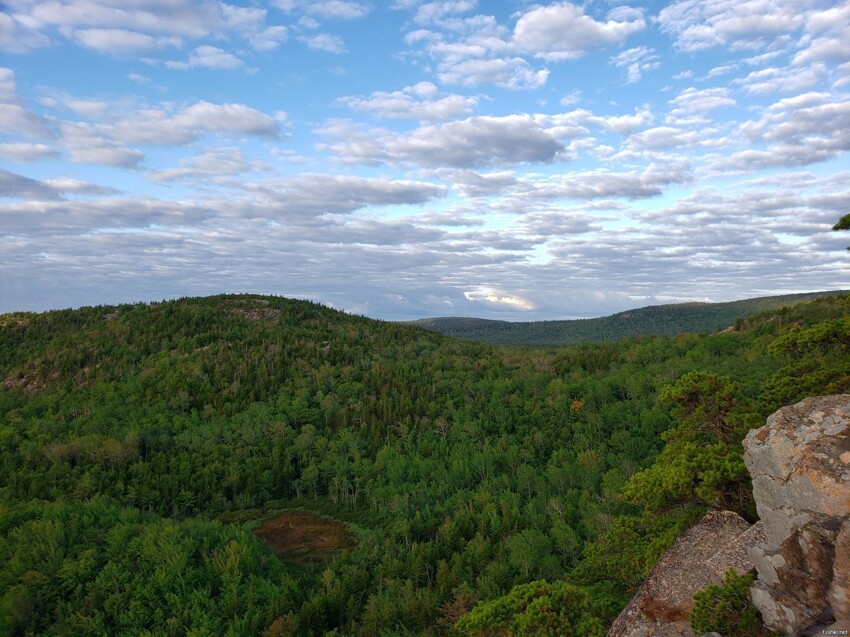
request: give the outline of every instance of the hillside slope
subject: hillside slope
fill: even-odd
[[[847,292],[837,291],[818,292],[765,297],[720,303],[686,303],[643,307],[604,317],[589,319],[514,322],[462,317],[429,318],[412,321],[415,325],[456,338],[492,344],[531,346],[563,346],[589,342],[611,342],[627,337],[645,335],[670,336],[682,333],[712,333],[732,326],[739,320],[751,315],[784,307],[826,296],[836,296]]]
[[[568,616],[590,636],[602,634],[657,557],[700,510],[720,502],[746,512],[748,497],[736,455],[741,427],[802,396],[850,389],[850,297],[824,299],[751,319],[737,332],[700,336],[655,337],[548,350],[519,350],[458,341],[411,326],[347,315],[309,302],[243,295],[0,316],[0,634],[412,635],[493,634],[504,616],[556,633],[533,622]],[[303,543],[276,555],[263,539],[263,520],[284,520]],[[316,552],[306,533],[333,527],[341,540]],[[705,444],[705,415],[723,434],[722,444]],[[547,599],[566,615],[539,613]]]

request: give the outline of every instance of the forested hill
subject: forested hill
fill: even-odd
[[[454,340],[416,327],[346,315],[309,302],[243,295],[0,316],[0,635],[24,635],[437,636],[502,634],[604,637],[607,628],[664,549],[708,508],[721,507],[754,516],[739,441],[775,409],[809,395],[850,392],[850,296],[827,298],[747,319],[732,333],[649,337],[555,349],[504,348]]]
[[[531,346],[563,346],[589,342],[611,342],[627,337],[643,335],[671,336],[681,333],[712,333],[732,326],[738,321],[751,315],[826,296],[835,296],[847,292],[839,291],[818,292],[765,297],[720,303],[702,303],[698,302],[644,307],[619,313],[606,317],[587,319],[514,322],[463,317],[428,318],[415,320],[410,323],[456,338],[492,344]]]

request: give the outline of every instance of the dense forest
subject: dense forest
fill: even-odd
[[[807,396],[850,391],[850,296],[830,297],[753,316],[720,334],[630,337],[616,342],[547,349],[499,347],[455,340],[420,328],[343,314],[309,302],[244,295],[0,316],[0,635],[602,635],[664,549],[710,507],[724,507],[754,517],[740,442],[746,432],[777,408]],[[264,531],[275,520],[279,536]]]
[[[846,295],[847,291],[828,291],[764,297],[719,303],[696,302],[651,306],[621,312],[610,316],[587,319],[532,321],[507,321],[460,317],[427,318],[411,322],[416,325],[456,338],[492,344],[543,347],[557,347],[589,342],[612,342],[623,338],[646,335],[671,336],[685,332],[708,333],[723,330],[752,315],[827,296]]]

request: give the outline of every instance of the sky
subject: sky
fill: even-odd
[[[511,320],[592,317],[648,305],[686,301],[716,301],[850,287],[850,236],[830,229],[850,208],[850,2],[828,0],[715,0],[550,2],[451,0],[285,0],[230,2],[210,0],[5,0],[0,3],[0,313],[245,292],[311,299],[345,311],[390,320],[459,315]]]

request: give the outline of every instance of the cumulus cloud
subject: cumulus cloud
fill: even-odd
[[[125,29],[105,28],[88,28],[88,29],[71,30],[72,37],[82,46],[102,52],[114,55],[131,55],[162,48],[169,46],[179,46],[182,42],[176,37],[154,37],[147,34]]]
[[[266,24],[267,10],[207,0],[135,0],[131,2],[117,2],[113,0],[16,0],[13,13],[0,15],[0,47],[13,52],[24,52],[50,43],[50,35],[60,38],[67,38],[80,45],[107,55],[123,57],[152,52],[168,47],[181,47],[187,42],[210,38],[218,42],[240,37],[256,50],[271,50],[287,39],[288,31],[284,26]],[[215,68],[234,68],[233,60],[219,53],[216,60],[210,56],[211,51],[204,52],[203,47],[216,48],[209,45],[199,45],[195,50],[199,57],[194,65],[191,60],[182,64]],[[314,4],[322,6],[353,4],[342,2],[323,2]]]
[[[55,158],[59,156],[59,152],[53,147],[43,144],[21,143],[5,143],[0,145],[0,157],[19,162],[28,162],[42,159]]]
[[[442,83],[469,86],[489,84],[512,89],[532,90],[544,86],[551,72],[546,68],[534,68],[526,58],[532,57],[551,62],[578,58],[597,48],[621,42],[629,35],[644,28],[645,22],[641,10],[623,7],[610,11],[603,21],[598,21],[573,4],[565,2],[542,7],[537,6],[517,15],[513,29],[499,23],[495,17],[481,14],[468,17],[453,17],[473,10],[476,2],[428,2],[417,8],[413,22],[421,27],[408,32],[405,39],[410,46],[422,45],[427,56],[435,62],[434,73]],[[643,59],[644,71],[654,64],[651,59]]]
[[[195,38],[203,37],[213,30],[222,28],[227,24],[221,8],[229,6],[210,2],[193,2],[189,0],[141,0],[130,3],[117,3],[111,0],[50,0],[46,2],[22,2],[31,21],[35,24],[58,27],[122,29]]]
[[[494,196],[519,183],[516,177],[508,172],[480,173],[470,170],[459,170],[452,175],[455,186],[464,196],[471,197]]]
[[[669,101],[674,107],[670,114],[676,118],[687,113],[706,113],[718,108],[735,106],[736,102],[727,87],[717,87],[702,89],[690,87],[680,92],[675,98]]]
[[[615,66],[627,69],[627,83],[633,83],[640,81],[643,73],[660,67],[659,57],[654,50],[644,46],[625,50],[611,58],[610,62]]]
[[[497,164],[517,164],[553,161],[564,149],[563,144],[531,117],[523,114],[503,117],[474,117],[438,125],[423,125],[409,133],[396,133],[388,131],[364,131],[343,123],[337,123],[321,130],[325,135],[342,136],[343,140],[327,145],[340,160],[351,163],[394,164],[411,164],[427,167],[439,167],[446,166],[464,168]]]
[[[475,59],[445,59],[439,64],[437,76],[443,83],[467,86],[477,86],[483,84],[491,84],[501,87],[513,89],[536,89],[545,85],[549,75],[548,69],[542,69],[534,70],[528,62],[518,56],[511,58]]]
[[[438,88],[430,82],[421,82],[397,91],[389,92],[377,91],[366,97],[345,97],[338,99],[339,103],[354,110],[367,112],[378,118],[393,119],[409,119],[433,121],[444,120],[468,114],[474,109],[478,102],[477,98],[453,94],[441,96]]]
[[[179,62],[169,61],[165,63],[167,67],[179,70],[184,70],[201,67],[222,70],[231,70],[243,66],[242,60],[230,53],[219,48],[207,45],[196,47],[189,55],[187,62]]]
[[[584,13],[583,8],[568,2],[533,8],[521,16],[514,27],[512,40],[517,49],[547,60],[557,61],[582,57],[591,49],[602,46],[621,42],[631,34],[642,30],[646,24],[641,10],[628,7],[619,7],[609,12],[605,21],[598,21]]]
[[[267,213],[277,215],[318,215],[330,213],[348,213],[369,206],[420,204],[445,195],[445,187],[428,182],[314,174],[301,174],[297,178],[270,180],[250,183],[246,187],[248,191],[260,196],[264,202],[263,206]]]
[[[50,201],[62,199],[65,194],[84,195],[108,195],[118,193],[115,189],[71,178],[64,177],[45,180],[38,180],[0,169],[0,197],[40,201]]]
[[[0,132],[16,135],[22,135],[27,137],[46,138],[51,136],[51,128],[48,120],[26,108],[17,93],[16,86],[15,73],[11,69],[0,67]]]
[[[241,104],[214,104],[203,100],[175,111],[167,106],[140,109],[111,121],[104,121],[94,124],[85,124],[68,122],[62,125],[66,128],[84,127],[90,136],[105,138],[121,143],[147,145],[185,145],[195,140],[200,133],[241,134],[275,138],[281,136],[278,122],[271,116]]]
[[[701,144],[703,140],[703,136],[696,131],[690,130],[685,130],[668,126],[661,126],[647,129],[628,137],[627,145],[632,148],[644,149],[667,148],[689,146],[695,146]]]
[[[693,178],[692,171],[687,164],[656,165],[652,164],[642,171],[618,172],[603,170],[578,171],[570,173],[557,180],[544,185],[539,190],[539,195],[549,199],[607,199],[613,197],[620,197],[628,199],[639,199],[661,195],[667,185],[689,183]]]
[[[273,50],[279,47],[281,43],[285,42],[289,36],[289,31],[285,26],[269,26],[249,36],[249,41],[253,48],[262,51],[268,51]]]
[[[679,0],[659,11],[658,19],[661,29],[675,38],[674,43],[677,48],[684,51],[695,52],[718,46],[728,46],[734,48],[764,48],[771,44],[778,35],[792,32],[802,27],[806,18],[806,12],[796,0],[745,0],[733,3],[726,0]]]
[[[26,53],[36,48],[48,46],[51,42],[48,37],[22,22],[19,15],[4,12],[0,12],[0,50],[10,53]]]
[[[808,90],[818,85],[827,76],[827,70],[825,65],[819,63],[806,67],[785,67],[781,68],[771,67],[752,72],[745,77],[734,81],[734,83],[743,86],[748,93],[755,95],[762,95],[779,92],[784,93],[794,93]]]
[[[237,147],[225,147],[223,148],[206,148],[196,155],[180,160],[180,167],[155,170],[147,172],[148,178],[159,182],[200,181],[203,185],[215,183],[233,186],[239,186],[231,178],[244,173],[269,171],[269,166],[265,163],[250,159]]]
[[[436,0],[419,5],[414,16],[414,21],[418,24],[432,24],[437,23],[449,16],[468,12],[477,7],[477,0]]]
[[[44,182],[4,170],[0,169],[0,197],[20,199],[37,199],[41,200],[58,198],[58,193]]]
[[[304,42],[310,48],[314,50],[323,51],[338,54],[346,53],[347,49],[342,38],[338,36],[325,33],[320,33],[312,36],[303,36],[298,39]]]
[[[328,19],[341,19],[347,20],[365,17],[369,12],[369,6],[363,3],[349,0],[273,0],[273,5],[281,10],[289,12],[298,10],[310,15]]]
[[[144,157],[144,153],[137,149],[129,148],[100,135],[101,131],[96,127],[89,124],[76,122],[65,122],[60,125],[60,137],[72,162],[80,163],[101,164],[107,166],[126,168],[136,168]]]
[[[647,105],[635,110],[634,114],[614,115],[599,115],[587,109],[578,109],[562,114],[553,115],[548,118],[555,127],[576,130],[576,127],[593,126],[608,131],[615,132],[622,135],[630,133],[636,129],[649,125],[654,121],[653,113]]]
[[[235,135],[247,135],[273,139],[281,137],[280,122],[286,115],[280,112],[274,117],[241,104],[217,104],[201,101],[175,110],[173,105],[139,108],[128,112],[115,110],[108,104],[102,107],[106,110],[95,122],[65,120],[57,123],[60,138],[72,161],[82,163],[94,163],[126,168],[136,168],[144,158],[144,152],[134,146],[181,146],[190,144],[206,133],[222,136]],[[70,100],[72,107],[76,101]]]
[[[756,170],[777,166],[792,167],[803,166],[830,159],[850,149],[850,99],[836,100],[827,94],[814,92],[780,100],[768,107],[758,119],[741,124],[740,133],[754,144],[767,141],[767,148],[750,148],[715,161],[715,167],[721,169],[739,169]]]

